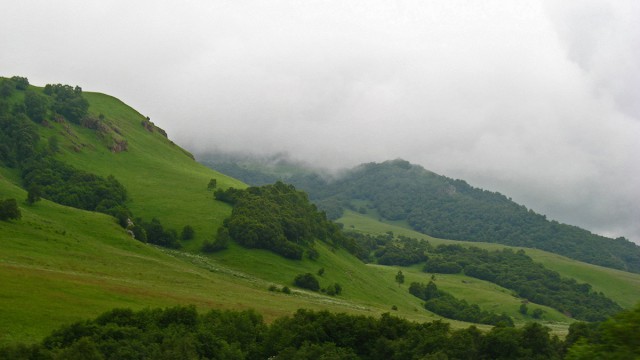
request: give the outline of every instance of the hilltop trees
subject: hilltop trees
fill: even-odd
[[[52,97],[53,101],[52,110],[65,117],[66,120],[78,124],[88,112],[89,104],[87,100],[82,95],[82,90],[79,86],[71,87],[70,85],[54,84],[56,85],[47,84],[44,89],[44,93]]]

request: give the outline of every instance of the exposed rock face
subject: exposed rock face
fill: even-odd
[[[147,131],[152,132],[157,131],[166,138],[168,137],[166,131],[165,131],[157,126],[147,118],[147,119],[142,121],[141,124]]]
[[[126,139],[113,139],[113,142],[111,146],[110,145],[110,150],[114,153],[119,153],[123,151],[127,151],[128,149],[128,143]]]
[[[146,130],[150,132],[154,132],[155,125],[149,120],[148,119],[142,121],[141,124]]]

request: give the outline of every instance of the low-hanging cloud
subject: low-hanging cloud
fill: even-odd
[[[640,243],[640,161],[640,101],[640,26],[632,17],[640,12],[640,5],[632,0],[611,2],[595,0],[575,2],[433,1],[196,1],[178,5],[160,1],[91,3],[82,1],[64,1],[48,4],[29,0],[6,5],[5,21],[0,25],[1,37],[0,71],[5,75],[27,75],[33,83],[64,82],[117,96],[166,129],[174,140],[193,151],[220,150],[265,153],[283,152],[317,166],[332,169],[401,157],[448,176],[466,179],[473,185],[499,191],[552,218],[611,236],[625,236]]]

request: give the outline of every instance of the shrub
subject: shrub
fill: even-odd
[[[17,203],[16,199],[11,198],[11,199],[0,200],[0,220],[19,219],[21,218],[21,213]]]
[[[184,240],[190,240],[194,238],[195,232],[192,226],[188,225],[187,225],[183,227],[181,234],[181,239]]]
[[[320,290],[320,286],[318,281],[314,275],[310,273],[306,273],[304,274],[300,274],[295,277],[294,281],[294,285],[295,285],[302,288],[308,289],[314,291],[318,291]]]
[[[329,285],[326,290],[326,293],[331,296],[337,295],[341,294],[342,288],[340,284],[336,283],[335,284]]]

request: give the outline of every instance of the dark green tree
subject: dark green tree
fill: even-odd
[[[40,186],[36,184],[32,184],[28,189],[27,199],[26,200],[27,204],[32,205],[36,202],[41,200],[42,191],[41,190]]]
[[[8,79],[6,79],[0,82],[0,98],[6,98],[10,97],[13,92],[15,88],[14,82]]]
[[[23,90],[23,91],[28,89],[29,83],[28,78],[24,77],[17,76],[13,76],[11,79],[13,82],[17,90]]]
[[[21,219],[21,212],[18,206],[16,199],[10,198],[11,199],[0,200],[0,220]]]
[[[532,317],[535,319],[541,319],[543,315],[543,310],[539,308],[535,308],[532,313]]]
[[[326,290],[326,293],[331,296],[333,296],[341,294],[342,290],[342,286],[338,283],[334,283],[334,284],[329,285]]]
[[[399,284],[403,284],[405,280],[405,277],[401,270],[399,270],[395,277],[395,281]]]
[[[294,281],[294,285],[295,285],[302,288],[308,289],[314,291],[318,291],[320,290],[320,286],[318,281],[314,275],[310,273],[306,273],[304,274],[300,274],[295,277]]]
[[[212,190],[216,188],[217,186],[217,180],[213,178],[209,181],[207,188],[208,190]]]
[[[43,121],[47,113],[48,108],[48,104],[47,97],[33,91],[26,91],[25,95],[24,102],[26,113],[29,118],[35,122],[40,123]]]
[[[194,238],[195,234],[195,232],[192,226],[188,225],[185,225],[182,230],[181,235],[181,239],[184,240],[190,240]]]
[[[53,154],[57,153],[59,150],[59,141],[57,136],[55,135],[53,135],[49,137],[48,141],[48,145],[49,151]]]
[[[218,230],[215,240],[211,241],[208,240],[204,242],[202,247],[202,251],[206,253],[211,253],[223,250],[227,248],[230,240],[230,237],[227,229],[221,226]]]
[[[88,112],[89,104],[87,100],[82,95],[82,90],[79,86],[73,87],[69,85],[55,84],[56,85],[47,84],[44,89],[44,93],[53,97],[53,105],[52,107],[55,112],[65,117],[68,121],[79,124]]]

